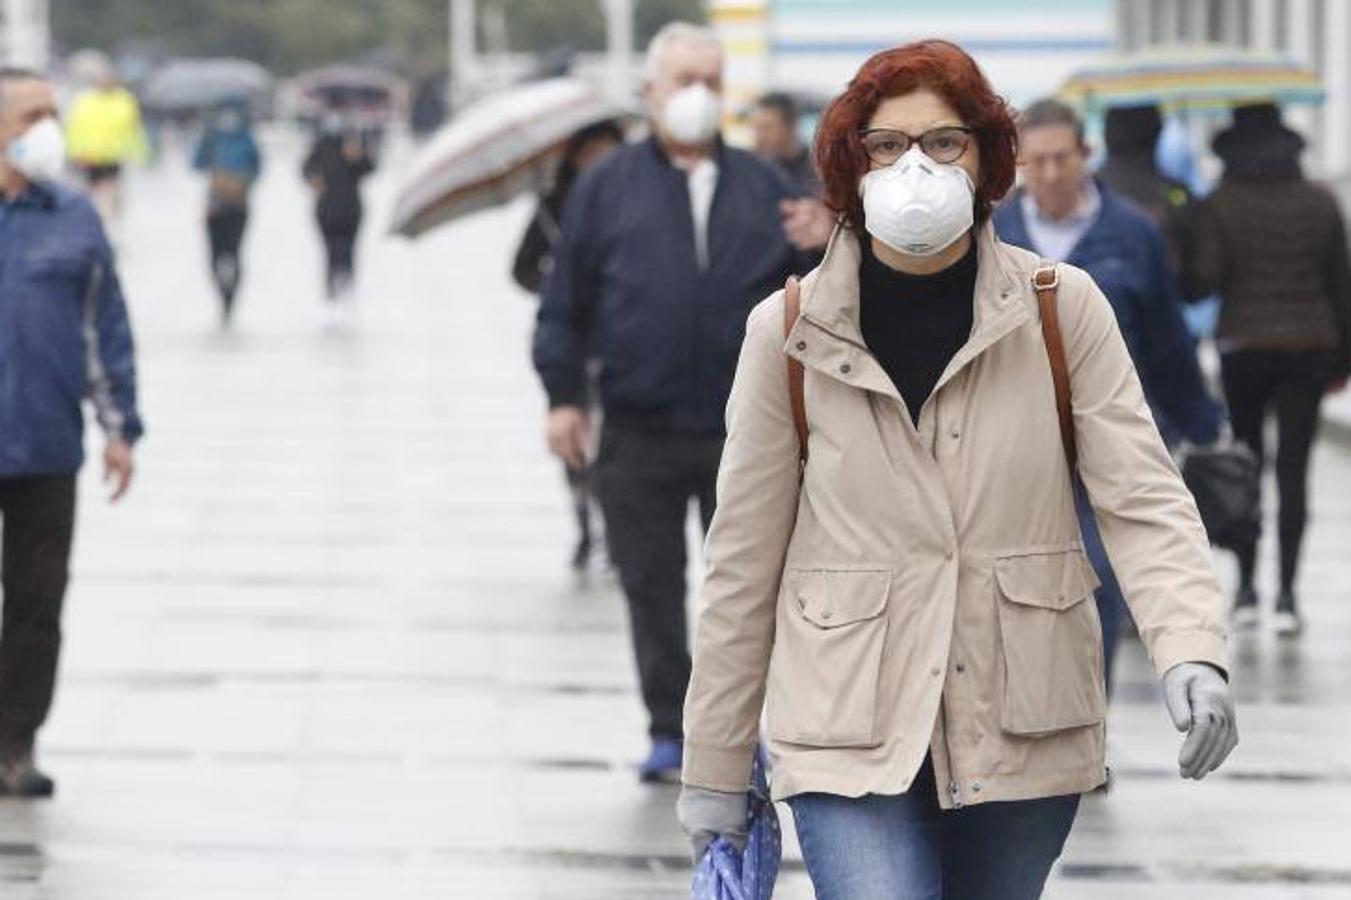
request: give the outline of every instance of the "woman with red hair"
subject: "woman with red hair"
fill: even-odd
[[[1183,777],[1200,778],[1222,762],[1238,740],[1226,679],[1225,605],[1196,508],[1160,439],[1110,306],[1086,274],[1069,266],[1043,267],[1035,256],[997,241],[988,218],[1015,178],[1016,132],[1010,113],[968,54],[948,42],[924,40],[871,58],[823,117],[815,149],[828,203],[841,218],[819,268],[758,306],[750,317],[731,399],[685,716],[684,785],[677,811],[700,856],[711,840],[740,841],[746,826],[746,789],[764,712],[774,798],[788,801],[817,896],[831,900],[938,898],[1021,900],[1038,897],[1070,830],[1080,794],[1104,784],[1104,680],[1093,570],[1084,554],[1075,513],[1073,479],[1083,480],[1183,741],[1178,763]]]

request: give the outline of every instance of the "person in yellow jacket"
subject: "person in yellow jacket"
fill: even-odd
[[[121,205],[121,171],[126,163],[145,159],[146,143],[139,104],[134,94],[120,83],[114,72],[109,71],[99,76],[94,86],[77,97],[67,116],[66,137],[69,156],[83,176],[106,226],[119,217]]]

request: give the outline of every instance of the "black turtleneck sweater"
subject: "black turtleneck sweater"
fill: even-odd
[[[910,275],[896,271],[877,259],[865,238],[860,269],[860,324],[864,341],[895,384],[913,420],[917,425],[920,411],[951,359],[969,338],[973,326],[974,292],[977,269],[975,242],[962,259],[945,270],[929,275]]]

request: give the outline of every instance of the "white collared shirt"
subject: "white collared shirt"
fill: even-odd
[[[694,230],[696,256],[700,270],[706,270],[709,265],[708,230],[712,203],[719,173],[717,164],[711,159],[701,159],[688,173],[687,180]]]
[[[1026,223],[1028,235],[1034,251],[1047,260],[1064,261],[1097,219],[1102,203],[1100,192],[1092,179],[1087,179],[1082,190],[1080,202],[1073,212],[1061,219],[1052,219],[1043,214],[1029,191],[1024,190],[1020,198],[1021,209]]]

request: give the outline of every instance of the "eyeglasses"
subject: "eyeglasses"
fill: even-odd
[[[912,136],[894,129],[869,129],[859,132],[865,152],[871,161],[880,166],[891,166],[917,143],[923,153],[936,162],[945,164],[954,162],[963,156],[969,146],[974,129],[961,126],[946,126],[929,130],[918,136]]]
[[[1025,155],[1019,159],[1019,163],[1027,168],[1042,170],[1052,166],[1059,171],[1068,168],[1077,160],[1082,160],[1085,156],[1084,151],[1076,149],[1035,155]]]

